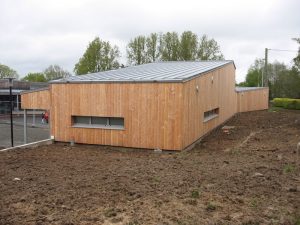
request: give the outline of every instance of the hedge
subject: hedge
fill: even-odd
[[[272,100],[274,106],[278,107],[282,107],[286,109],[296,109],[300,110],[300,99],[281,98],[274,98],[273,101]]]

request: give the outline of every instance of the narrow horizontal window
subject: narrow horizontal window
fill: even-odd
[[[219,113],[219,108],[217,108],[204,112],[204,122],[206,122],[217,117],[218,117]]]
[[[91,128],[95,128],[114,129],[124,129],[124,118],[120,117],[105,117],[85,116],[72,116],[72,127]]]

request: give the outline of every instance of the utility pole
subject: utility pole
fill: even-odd
[[[262,86],[266,86],[267,88],[268,84],[268,75],[267,71],[268,61],[268,48],[265,48],[265,60],[264,75],[264,81],[265,81],[262,85]]]

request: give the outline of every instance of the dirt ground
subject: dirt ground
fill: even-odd
[[[268,224],[300,224],[300,157],[297,162],[296,145],[300,140],[300,112],[283,110],[278,112],[260,111],[240,114],[231,119],[226,125],[235,127],[227,130],[218,129],[206,137],[193,150],[175,153],[167,152],[157,153],[147,150],[117,150],[106,147],[82,145],[57,144],[30,149],[4,152],[0,152],[0,224],[35,224],[85,225],[90,224],[162,225],[173,224],[179,225],[196,224],[241,224],[245,225]]]

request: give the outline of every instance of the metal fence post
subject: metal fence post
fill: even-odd
[[[33,109],[32,114],[32,127],[35,127],[36,121],[35,109],[34,111]]]
[[[27,111],[28,110],[24,109],[24,144],[27,144]]]

